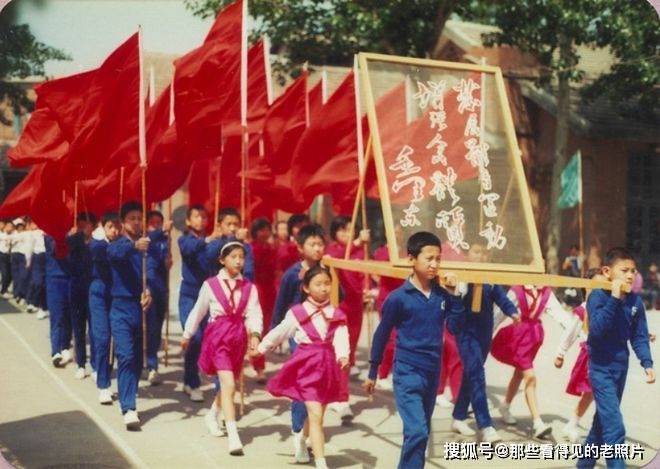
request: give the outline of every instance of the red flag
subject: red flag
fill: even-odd
[[[292,161],[291,179],[293,183],[293,191],[297,196],[298,201],[306,206],[310,205],[316,195],[327,193],[332,194],[335,210],[339,213],[347,213],[352,209],[353,199],[349,194],[354,194],[358,178],[357,135],[354,74],[352,70],[321,109],[321,116],[313,122],[304,132],[296,148]]]
[[[220,156],[221,127],[225,124],[240,122],[240,75],[242,31],[242,0],[239,0],[221,10],[203,45],[175,61],[175,76],[174,81],[176,122],[178,138],[186,157],[192,159],[215,158]]]
[[[61,177],[70,181],[95,177],[106,165],[108,158],[119,142],[127,141],[131,136],[138,134],[139,68],[138,33],[137,32],[112,53],[96,71],[87,89],[78,89],[77,93],[83,94],[84,102],[71,132],[69,155],[63,161]],[[61,116],[64,111],[55,109],[50,107]],[[62,118],[70,119],[69,115]]]
[[[31,115],[20,137],[18,144],[14,147],[8,150],[9,163],[13,167],[24,167],[45,162],[45,161],[58,159],[66,155],[69,149],[69,143],[65,140],[61,130],[49,108],[45,107],[39,107],[39,102],[37,102],[37,107]]]
[[[23,179],[7,196],[0,207],[0,217],[5,218],[23,216],[29,213],[32,201],[41,181],[44,165],[42,164],[33,166],[27,175]]]

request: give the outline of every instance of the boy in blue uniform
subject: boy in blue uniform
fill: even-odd
[[[92,232],[96,225],[97,220],[95,214],[83,212],[77,215],[77,224],[75,233],[67,237],[68,254],[71,268],[70,298],[71,308],[71,320],[74,336],[75,358],[77,366],[75,377],[83,380],[87,374],[85,368],[87,356],[86,346],[87,324],[89,320],[89,287],[91,283],[92,263],[89,246]],[[90,326],[90,361],[94,363],[94,337]],[[94,364],[91,365],[95,372]]]
[[[218,228],[210,236],[205,237],[208,221],[208,215],[203,205],[193,205],[188,209],[186,219],[187,231],[178,240],[182,261],[182,277],[179,294],[179,317],[183,329],[187,319],[196,301],[203,282],[212,275],[209,272],[209,262],[207,256],[207,244],[222,236]],[[200,402],[204,400],[202,392],[199,388],[201,383],[197,364],[199,356],[204,326],[203,324],[199,331],[191,338],[187,349],[184,353],[184,392],[195,402]]]
[[[118,365],[117,377],[120,403],[127,430],[138,430],[140,423],[136,410],[136,399],[142,366],[143,349],[142,312],[149,309],[152,300],[148,288],[143,293],[143,273],[142,264],[144,255],[149,251],[150,239],[142,236],[142,221],[143,213],[141,204],[134,202],[127,202],[122,206],[120,214],[124,234],[107,247],[107,254],[112,273],[112,279],[110,321]]]
[[[50,326],[51,356],[52,362],[55,367],[61,367],[72,360],[71,354],[69,350],[72,332],[70,318],[70,268],[67,256],[60,255],[56,251],[55,241],[52,237],[45,235],[46,259],[46,299],[49,312]]]
[[[103,233],[103,237],[99,239],[94,238],[89,242],[93,268],[92,273],[92,279],[89,290],[89,302],[91,331],[94,338],[94,361],[93,366],[97,371],[96,385],[99,390],[99,402],[104,405],[112,405],[112,394],[110,389],[111,381],[111,367],[109,361],[111,336],[110,319],[112,278],[112,274],[107,254],[108,247],[119,235],[121,228],[119,217],[116,213],[109,212],[103,215],[101,222]]]
[[[219,210],[217,228],[220,234],[219,237],[209,242],[206,249],[206,254],[208,262],[209,276],[214,276],[218,274],[220,267],[218,260],[218,254],[226,243],[232,241],[238,241],[242,242],[245,250],[245,263],[242,275],[254,283],[254,258],[251,246],[246,242],[248,230],[240,227],[241,219],[239,212],[233,208],[230,207]]]
[[[520,319],[516,306],[508,299],[504,288],[498,285],[483,284],[481,305],[479,311],[473,312],[472,307],[474,284],[461,284],[458,289],[467,291],[463,299],[465,314],[455,333],[458,351],[463,365],[463,374],[459,393],[454,406],[452,429],[465,436],[474,436],[475,432],[466,423],[469,405],[472,404],[478,428],[482,431],[481,440],[492,443],[502,440],[493,426],[487,403],[484,363],[489,353],[492,339],[494,322],[493,309],[495,304],[517,323]],[[475,263],[486,262],[487,251],[483,245],[474,242],[468,251],[467,260]]]
[[[165,222],[161,212],[154,210],[147,213],[148,234],[155,257],[149,257],[154,266],[149,270],[154,273],[153,278],[149,278],[149,288],[151,292],[153,304],[148,316],[147,360],[148,380],[151,385],[158,385],[161,381],[158,372],[158,351],[161,345],[162,328],[169,299],[169,294],[167,282],[168,276],[168,271],[172,261],[169,251],[169,237],[172,225],[171,221]]]
[[[382,319],[373,337],[369,375],[363,386],[369,394],[373,393],[378,370],[388,340],[393,328],[397,329],[396,352],[393,370],[394,394],[397,408],[403,422],[404,439],[398,467],[402,469],[423,468],[424,456],[430,431],[430,422],[434,408],[440,373],[440,364],[444,323],[446,319],[449,331],[455,333],[464,313],[464,308],[460,297],[453,295],[456,288],[456,276],[450,273],[444,273],[444,288],[438,284],[438,271],[441,259],[441,243],[438,237],[428,232],[418,232],[408,238],[407,251],[414,272],[403,285],[392,292],[387,298],[383,306]]]
[[[288,310],[294,305],[302,302],[302,291],[301,286],[304,273],[311,268],[319,264],[325,252],[324,231],[319,225],[312,224],[301,227],[297,237],[298,250],[303,260],[294,264],[283,274],[272,317],[271,329],[276,327],[284,318]],[[305,440],[303,429],[307,415],[305,404],[301,402],[293,401],[291,408],[292,429],[296,463],[307,463],[310,459]],[[291,338],[289,342],[291,353],[295,350],[296,342]]]
[[[598,289],[593,290],[587,299],[587,308],[589,331],[587,342],[589,361],[589,376],[592,386],[596,411],[591,429],[585,441],[585,456],[592,453],[588,450],[591,445],[612,445],[623,444],[625,440],[625,431],[620,406],[628,370],[629,355],[628,346],[629,341],[647,376],[647,383],[655,383],[655,374],[649,344],[649,336],[645,310],[640,297],[633,293],[623,293],[623,285],[631,287],[636,273],[636,263],[626,248],[613,248],[606,253],[602,274],[613,283],[611,293]],[[592,457],[586,457],[578,461],[577,468],[593,468],[597,460]],[[606,459],[608,469],[626,467],[623,459]]]

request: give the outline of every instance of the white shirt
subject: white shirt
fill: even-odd
[[[532,315],[540,320],[542,315],[546,314],[554,320],[564,327],[569,327],[573,320],[571,312],[565,310],[555,295],[553,291],[551,291],[543,311]],[[496,304],[494,307],[494,331],[507,317]],[[513,290],[510,289],[507,293],[507,296],[517,308],[522,318],[522,314],[519,306],[517,297]],[[529,306],[535,300],[531,293],[525,290],[525,293],[527,300]]]
[[[1,230],[0,235],[0,253],[8,254],[10,251],[11,246],[10,245],[10,235]]]
[[[205,316],[210,313],[210,322],[219,316],[227,314],[210,287],[207,280],[203,283],[197,300],[187,319],[183,334],[184,339],[189,339],[194,336]],[[244,314],[246,327],[250,333],[256,332],[261,334],[263,326],[263,316],[256,287],[252,285]],[[223,268],[216,277],[220,282],[221,287],[229,300],[230,291],[225,283],[225,279],[229,281],[231,288],[235,288],[236,280],[243,280],[243,276],[239,274],[235,279],[230,278],[226,270]],[[241,297],[241,287],[234,291],[233,297],[235,305],[239,305]]]
[[[32,252],[32,235],[30,231],[25,230],[21,232],[15,232],[10,235],[11,248],[11,252],[16,253],[20,253],[24,254],[26,258],[26,262],[29,264]]]
[[[44,234],[42,230],[37,229],[30,232],[32,236],[32,252],[35,254],[41,254],[46,252]]]
[[[293,337],[298,344],[308,344],[312,342],[307,334],[297,320],[291,308],[286,314],[284,320],[264,337],[258,347],[259,354],[264,352],[273,350],[288,338]],[[333,346],[337,360],[349,357],[350,349],[348,331],[348,327],[344,324],[337,327],[333,339]],[[335,307],[329,304],[322,308],[323,315],[319,314],[312,317],[311,322],[318,332],[321,338],[325,338],[327,334],[329,321],[334,315]],[[313,314],[318,307],[308,301],[304,301],[303,306],[309,315]]]
[[[92,234],[92,238],[98,240],[107,240],[103,226],[99,225],[93,230]]]
[[[569,348],[574,344],[576,340],[586,341],[588,336],[588,335],[583,326],[583,322],[577,314],[573,314],[572,321],[566,325],[564,332],[563,332],[558,345],[557,353],[557,357],[564,357]],[[586,310],[586,301],[580,306]]]

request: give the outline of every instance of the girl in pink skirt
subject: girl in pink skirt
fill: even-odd
[[[245,261],[245,249],[242,243],[233,240],[222,247],[219,260],[223,267],[217,275],[206,280],[201,289],[197,300],[186,322],[181,346],[185,350],[191,337],[196,333],[205,317],[210,314],[209,322],[204,332],[198,364],[201,370],[209,376],[218,376],[220,383],[220,391],[216,397],[210,411],[205,418],[209,431],[215,436],[222,436],[218,423],[218,406],[222,409],[227,430],[229,451],[231,455],[243,455],[243,448],[237,430],[234,401],[237,380],[240,375],[248,345],[248,334],[250,350],[254,351],[258,347],[263,318],[256,287],[241,274]]]
[[[566,322],[570,315],[563,308],[549,287],[538,288],[531,286],[513,286],[509,291],[507,296],[516,305],[520,312],[521,323],[511,324],[502,328],[496,333],[492,343],[491,353],[496,360],[515,368],[514,372],[507,389],[504,402],[500,407],[500,412],[505,423],[514,424],[518,421],[512,416],[509,410],[510,405],[519,388],[522,381],[524,381],[524,391],[527,404],[533,419],[534,437],[539,438],[547,437],[551,432],[551,426],[543,422],[538,407],[536,393],[536,377],[534,372],[533,363],[537,353],[543,342],[544,332],[541,317],[544,312],[551,314],[555,319],[562,323]],[[495,326],[501,321],[504,316],[499,310]]]
[[[347,399],[347,389],[342,384],[342,371],[347,369],[350,349],[345,314],[330,304],[331,277],[329,271],[321,266],[315,266],[306,272],[303,279],[304,303],[293,306],[287,313],[284,320],[267,334],[257,348],[258,353],[264,353],[275,349],[288,338],[293,337],[298,346],[291,357],[274,377],[269,380],[267,388],[272,395],[278,397],[287,397],[295,401],[304,401],[308,414],[305,431],[310,435],[317,468],[325,468],[323,421],[325,409],[328,403],[344,401]]]

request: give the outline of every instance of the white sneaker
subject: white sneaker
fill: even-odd
[[[153,370],[149,370],[148,377],[147,379],[151,386],[155,386],[161,384],[161,379],[159,373],[155,370],[151,369]]]
[[[62,355],[59,353],[54,354],[51,359],[54,367],[58,368],[62,367]]]
[[[244,456],[243,447],[238,432],[233,431],[228,433],[228,446],[229,454],[233,456]]]
[[[460,420],[454,419],[452,420],[451,429],[454,431],[464,436],[472,436],[476,435],[476,432],[468,426],[465,420]]]
[[[189,395],[190,400],[194,402],[203,402],[204,400],[203,394],[201,390],[198,388],[194,388],[194,389],[187,385],[185,385],[184,388],[184,392]]]
[[[359,376],[361,372],[359,368],[356,366],[352,366],[349,371],[349,372],[350,377],[357,377]]]
[[[570,443],[575,444],[580,443],[580,438],[579,431],[577,427],[569,423],[569,424],[565,425],[562,430],[562,434]]]
[[[544,438],[550,435],[552,431],[552,427],[544,422],[542,421],[541,421],[534,424],[534,437],[540,439]]]
[[[85,378],[86,377],[86,373],[85,368],[79,367],[76,371],[74,377],[77,379],[81,380]]]
[[[69,349],[65,349],[61,351],[62,361],[62,365],[64,365],[72,361],[72,355]]]
[[[8,292],[6,292],[2,294],[2,298],[7,299],[11,299],[12,297],[12,295]]]
[[[501,437],[494,427],[490,426],[481,430],[481,442],[494,443],[502,441]]]
[[[93,381],[96,385],[97,382],[97,379],[98,375],[96,371],[94,371],[91,373],[91,377]]]
[[[505,423],[509,425],[513,425],[517,423],[517,419],[512,416],[510,412],[510,410],[508,406],[501,405],[499,408],[499,412],[504,422]]]
[[[48,312],[42,309],[37,309],[36,319],[41,320],[48,318],[49,314]]]
[[[338,413],[343,423],[347,423],[352,421],[354,417],[353,413],[348,402],[335,402],[327,404],[328,409]]]
[[[293,436],[293,442],[294,446],[295,458],[296,463],[309,463],[310,459],[310,455],[304,440],[304,436],[302,431],[298,432],[299,433],[292,432]]]
[[[393,383],[391,375],[384,379],[378,379],[376,382],[376,386],[375,384],[376,389],[388,391],[392,391],[393,389]]]
[[[36,308],[31,304],[27,304],[26,308],[26,312],[31,313],[32,313],[36,312]]]
[[[217,419],[217,412],[209,411],[204,417],[205,423],[209,432],[209,434],[215,437],[221,437],[225,435],[220,426]]]
[[[440,407],[443,408],[451,408],[453,407],[453,403],[447,399],[444,395],[438,395],[436,398],[435,405]]]
[[[128,410],[124,415],[123,419],[127,430],[132,431],[138,430],[140,427],[140,421],[137,412],[134,410]]]
[[[22,307],[26,306],[27,303],[25,299],[22,298],[18,300],[17,303],[18,306]]]
[[[110,405],[113,403],[112,394],[111,390],[108,388],[106,389],[101,389],[99,392],[99,403],[103,405]]]

